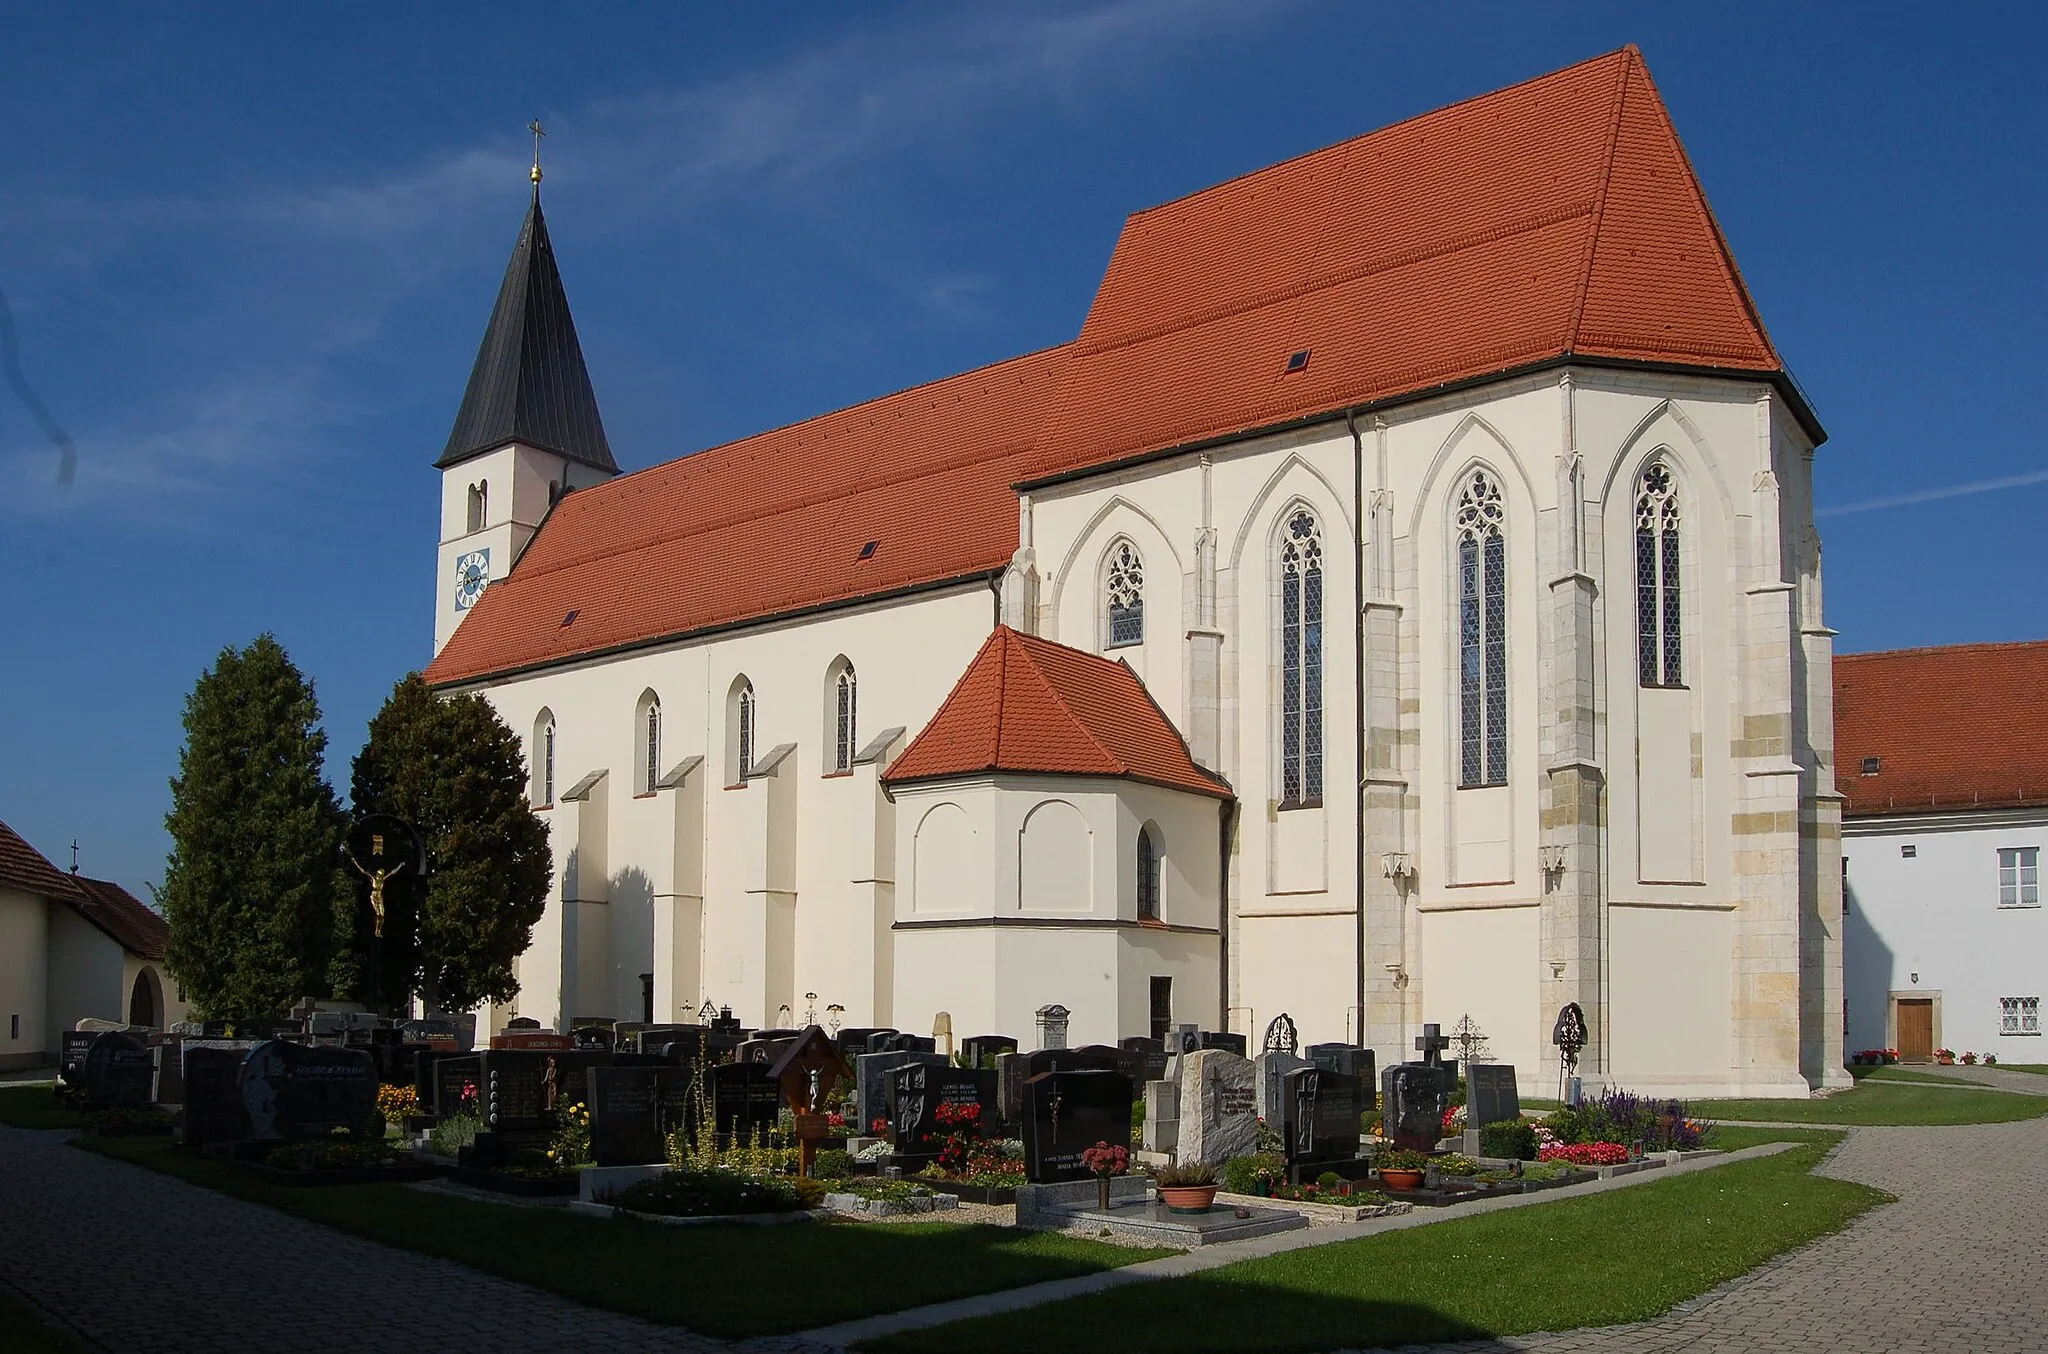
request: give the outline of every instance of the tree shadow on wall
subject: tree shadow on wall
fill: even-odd
[[[1845,1058],[1860,1050],[1886,1047],[1890,994],[1894,983],[1896,955],[1861,903],[1852,884],[1844,880],[1843,957],[1844,996],[1848,1007],[1848,1032],[1845,1038]]]
[[[613,875],[609,881],[608,932],[610,967],[607,979],[612,1010],[623,1019],[639,1020],[643,1013],[641,974],[655,972],[654,939],[654,893],[651,878],[639,867],[629,867]]]

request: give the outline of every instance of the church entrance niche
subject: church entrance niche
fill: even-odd
[[[160,1026],[162,1008],[159,986],[154,971],[149,968],[144,968],[138,972],[131,994],[128,1015],[129,1025],[155,1028]]]

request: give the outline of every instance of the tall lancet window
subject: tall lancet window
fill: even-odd
[[[755,693],[750,681],[742,680],[735,691],[733,703],[734,739],[734,758],[730,783],[735,785],[743,783],[749,778],[754,760],[757,710]]]
[[[1499,479],[1484,468],[1472,470],[1459,499],[1455,522],[1459,602],[1460,786],[1466,788],[1507,783],[1507,694],[1504,508]]]
[[[1280,548],[1281,752],[1282,808],[1320,805],[1323,795],[1323,577],[1320,531],[1314,515],[1304,508],[1289,514]]]
[[[1112,545],[1106,562],[1105,595],[1107,618],[1107,647],[1120,647],[1143,644],[1144,638],[1143,563],[1135,547],[1128,539],[1120,539]]]
[[[658,697],[651,690],[641,697],[641,707],[637,730],[641,738],[641,771],[639,793],[653,793],[659,788],[660,776],[661,709]]]
[[[851,771],[857,752],[857,686],[855,674],[850,664],[842,660],[837,669],[833,684],[834,708],[833,769],[839,772]]]
[[[467,497],[467,530],[472,533],[481,530],[488,524],[488,481],[482,481],[469,486]]]
[[[1643,470],[1636,502],[1636,572],[1640,685],[1647,687],[1683,685],[1681,622],[1680,507],[1670,468],[1659,461]]]
[[[531,802],[540,808],[553,805],[555,798],[556,729],[554,717],[544,708],[536,718],[532,754],[532,773]]]

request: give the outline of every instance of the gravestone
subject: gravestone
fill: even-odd
[[[1180,1164],[1222,1165],[1232,1158],[1253,1152],[1257,1138],[1257,1101],[1254,1063],[1228,1050],[1200,1050],[1183,1058],[1179,1098],[1179,1136],[1175,1160]]]
[[[1141,1139],[1142,1150],[1171,1154],[1177,1150],[1179,1129],[1179,1083],[1174,1080],[1159,1078],[1147,1082],[1145,1092],[1146,1113]]]
[[[484,1103],[482,1096],[483,1081],[482,1056],[473,1054],[436,1058],[432,1065],[432,1095],[422,1100],[423,1107],[443,1118],[466,1113],[481,1117]]]
[[[839,1084],[852,1077],[852,1072],[840,1055],[832,1037],[820,1026],[813,1026],[798,1037],[783,1041],[777,1057],[770,1065],[770,1071],[782,1092],[784,1104],[794,1114],[824,1114]]]
[[[442,1051],[459,1051],[461,1047],[461,1028],[455,1020],[443,1017],[427,1017],[405,1022],[399,1027],[403,1042]]]
[[[851,1067],[855,1058],[870,1051],[869,1041],[874,1035],[896,1033],[893,1029],[886,1027],[842,1027],[833,1036],[839,1047],[842,1056]]]
[[[249,1119],[240,1081],[241,1065],[254,1044],[210,1041],[188,1041],[181,1050],[184,1094],[177,1125],[179,1142],[195,1148],[209,1143],[238,1141],[249,1137]]]
[[[630,1051],[660,1054],[671,1043],[686,1043],[694,1050],[700,1035],[708,1032],[707,1027],[689,1024],[653,1024],[628,1031],[621,1027],[627,1041],[626,1046]]]
[[[1424,1054],[1423,1061],[1398,1064],[1385,1069],[1382,1075],[1383,1111],[1382,1131],[1398,1148],[1431,1152],[1442,1135],[1442,1120],[1457,1089],[1456,1069],[1441,1062],[1441,1054],[1448,1044],[1437,1024],[1424,1024],[1422,1035],[1415,1040],[1416,1048]]]
[[[576,1049],[598,1049],[611,1050],[616,1046],[617,1036],[611,1025],[584,1024],[571,1029],[571,1038]]]
[[[1360,1081],[1362,1094],[1368,1098],[1368,1103],[1362,1107],[1369,1110],[1376,1104],[1378,1081],[1375,1053],[1372,1049],[1346,1043],[1332,1042],[1308,1046],[1304,1053],[1318,1067],[1356,1077]]]
[[[934,1054],[938,1052],[936,1040],[932,1037],[900,1032],[888,1037],[883,1046],[883,1051],[892,1052],[910,1052],[924,1054]]]
[[[1263,1038],[1262,1053],[1284,1052],[1290,1054],[1300,1053],[1298,1030],[1289,1013],[1283,1012],[1269,1022]]]
[[[892,1028],[882,1028],[869,1031],[864,1042],[862,1053],[878,1053],[890,1051],[890,1043],[900,1032]]]
[[[666,1144],[661,1131],[661,1081],[665,1075],[674,1078],[670,1068],[595,1066],[586,1069],[586,1102],[590,1112],[590,1134],[592,1161],[599,1167],[653,1164],[666,1161]]]
[[[1148,1039],[1127,1039],[1122,1041],[1115,1052],[1118,1070],[1137,1087],[1145,1087],[1166,1075],[1167,1058],[1160,1041]]]
[[[1202,1032],[1201,1037],[1201,1047],[1206,1050],[1218,1050],[1231,1052],[1241,1057],[1245,1056],[1247,1048],[1247,1039],[1243,1033],[1215,1032]]]
[[[895,1070],[890,1080],[889,1117],[892,1140],[897,1154],[935,1155],[939,1149],[935,1139],[943,1137],[949,1129],[938,1118],[941,1105],[976,1105],[981,1109],[979,1123],[984,1133],[992,1126],[996,1113],[996,1077],[993,1071],[911,1063]]]
[[[1062,1050],[1068,1046],[1068,1033],[1071,1016],[1070,1010],[1057,1002],[1038,1008],[1035,1015],[1040,1050]]]
[[[492,1049],[481,1056],[478,1095],[484,1130],[494,1136],[486,1155],[493,1157],[506,1150],[545,1147],[554,1130],[553,1112],[566,1086],[577,1086],[565,1070],[566,1051]]]
[[[880,1052],[862,1055],[855,1060],[856,1102],[859,1115],[857,1134],[869,1134],[876,1119],[888,1119],[890,1075],[898,1068],[913,1064],[943,1067],[949,1065],[949,1060],[935,1053],[899,1052]]]
[[[255,1045],[242,1064],[240,1081],[252,1139],[293,1141],[326,1136],[341,1128],[358,1137],[381,1137],[383,1121],[377,1102],[378,1080],[374,1060],[363,1050],[299,1044],[275,1039]]]
[[[522,1031],[538,1031],[543,1028],[541,1024],[536,1018],[528,1017],[515,1017],[508,1019],[501,1032]]]
[[[153,1065],[151,1101],[159,1105],[176,1105],[182,1103],[183,1093],[182,1062],[182,1036],[169,1034],[157,1034],[146,1037],[145,1043],[149,1050]]]
[[[1256,1073],[1257,1115],[1276,1131],[1284,1116],[1285,1098],[1284,1078],[1294,1071],[1314,1066],[1309,1060],[1287,1051],[1267,1051],[1255,1059]]]
[[[1025,1114],[1024,1085],[1032,1077],[1054,1071],[1105,1070],[1120,1071],[1123,1055],[1118,1050],[1095,1046],[1089,1049],[1041,1049],[1028,1053],[1006,1054],[998,1057],[998,1112],[1006,1125],[1021,1125]]]
[[[84,1062],[86,1054],[103,1032],[94,1030],[66,1030],[61,1033],[59,1072],[60,1079],[69,1087],[82,1090],[84,1083]]]
[[[1521,1113],[1514,1065],[1495,1063],[1469,1063],[1466,1069],[1468,1093],[1468,1110],[1466,1121],[1469,1129],[1481,1129],[1489,1124],[1509,1120],[1519,1120]]]
[[[767,1064],[756,1062],[737,1062],[714,1067],[711,1072],[711,1097],[715,1130],[726,1142],[744,1144],[753,1142],[757,1134],[763,1137],[775,1128],[782,1105],[781,1091]]]
[[[757,1062],[772,1065],[788,1045],[794,1042],[796,1035],[780,1035],[764,1038],[757,1035],[741,1043],[735,1051],[736,1061]]]
[[[86,1111],[116,1108],[137,1108],[151,1104],[155,1068],[153,1056],[140,1039],[125,1032],[109,1031],[97,1035],[84,1055],[82,1066],[83,1106]]]
[[[961,1051],[971,1066],[982,1067],[985,1060],[992,1066],[994,1059],[1003,1054],[1016,1052],[1020,1043],[1016,1038],[1004,1035],[979,1035],[969,1037],[961,1041]]]
[[[1061,1071],[1037,1075],[1026,1080],[1023,1131],[1027,1180],[1033,1183],[1048,1183],[1089,1178],[1090,1173],[1082,1161],[1082,1153],[1102,1142],[1114,1146],[1128,1145],[1132,1097],[1132,1085],[1121,1074],[1110,1070]]]
[[[1362,1108],[1359,1082],[1356,1077],[1311,1066],[1288,1073],[1282,1090],[1284,1151],[1290,1165],[1357,1159]]]
[[[488,1048],[492,1051],[569,1051],[577,1047],[573,1037],[548,1031],[509,1030],[491,1037]]]

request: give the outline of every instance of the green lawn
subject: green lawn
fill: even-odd
[[[0,1348],[11,1354],[76,1354],[80,1347],[64,1335],[48,1326],[30,1309],[0,1290]]]
[[[1872,1078],[1849,1090],[1821,1099],[1791,1100],[1711,1100],[1691,1102],[1689,1111],[1706,1119],[1839,1124],[1861,1126],[1907,1125],[1911,1126],[2009,1122],[2048,1114],[2048,1097],[2023,1095],[1985,1089],[1903,1085]]]
[[[452,1260],[592,1305],[725,1338],[780,1334],[884,1312],[1113,1268],[1159,1254],[1053,1234],[945,1223],[879,1224],[816,1222],[779,1226],[723,1225],[684,1228],[582,1216],[558,1209],[495,1205],[389,1185],[297,1189],[255,1180],[226,1162],[180,1152],[163,1139],[117,1137],[77,1145],[393,1246]]]
[[[79,1127],[78,1112],[59,1104],[55,1097],[51,1083],[0,1084],[0,1122],[23,1128],[36,1129],[62,1129]]]
[[[2000,1063],[1992,1070],[2002,1070],[2023,1072],[2041,1075],[2048,1075],[2048,1064],[2014,1064]]]
[[[1647,1319],[1847,1222],[1889,1196],[1865,1186],[1808,1174],[1826,1151],[1817,1141],[1779,1154],[1597,1196],[1585,1196],[1247,1261],[1188,1277],[1141,1284],[1026,1310],[886,1337],[859,1347],[893,1354],[1054,1349],[1075,1354],[1170,1350],[1178,1354],[1309,1351],[1474,1339]]]
[[[1839,1130],[1794,1128],[1788,1129],[1720,1125],[1715,1127],[1709,1146],[1716,1150],[1731,1152],[1766,1143],[1783,1142],[1818,1144],[1832,1150],[1846,1135]]]

